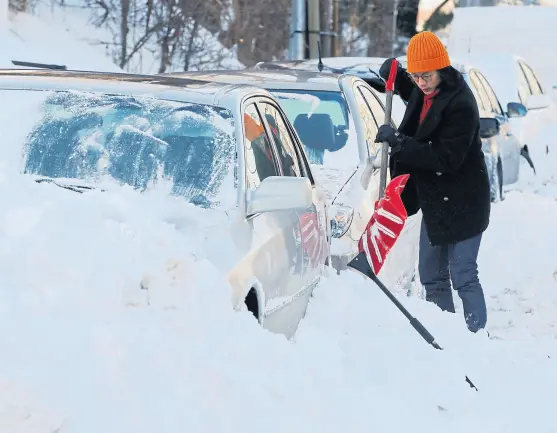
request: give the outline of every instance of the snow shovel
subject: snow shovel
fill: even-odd
[[[390,125],[392,116],[392,105],[395,81],[398,68],[398,61],[393,58],[391,65],[389,76],[385,86],[386,94],[386,101],[384,125]],[[379,189],[379,199],[382,199],[386,186],[389,145],[387,142],[383,142],[382,144],[381,163]]]
[[[386,98],[385,114],[384,125],[390,125],[392,117],[392,106],[394,87],[398,65],[398,60],[392,59],[391,67],[388,79],[385,84]],[[388,160],[389,146],[387,142],[383,142],[382,145],[379,187],[379,200],[383,195],[385,190],[386,184],[388,164]],[[373,171],[373,164],[369,163],[367,166],[362,175],[361,180],[362,186],[366,189]]]
[[[410,176],[406,174],[393,178],[386,187],[382,198],[376,202],[374,212],[361,237],[358,244],[359,254],[347,264],[348,266],[372,280],[404,315],[424,340],[438,350],[442,349],[433,336],[423,325],[420,321],[411,315],[408,311],[396,298],[379,279],[377,275],[382,267],[388,253],[398,238],[408,217],[406,210],[402,201],[401,194]],[[466,375],[466,382],[477,391],[479,391]]]

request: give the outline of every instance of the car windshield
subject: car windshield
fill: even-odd
[[[9,131],[9,146],[15,161],[22,162],[21,172],[48,178],[80,179],[83,183],[95,183],[108,178],[143,191],[159,180],[170,185],[171,194],[184,197],[193,204],[203,207],[213,207],[218,205],[224,189],[233,188],[233,179],[224,179],[233,175],[234,158],[236,153],[233,116],[228,110],[211,106],[158,99],[153,97],[134,97],[92,92],[60,91],[0,90],[0,96],[5,111],[1,115],[2,130]],[[230,190],[224,194],[230,199]]]
[[[341,92],[327,91],[293,90],[269,90],[277,98],[296,131],[303,145],[309,160],[313,164],[335,167],[342,165],[354,166],[358,162],[358,147],[354,124],[351,118],[347,102]]]

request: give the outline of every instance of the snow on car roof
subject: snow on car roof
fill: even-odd
[[[62,90],[94,91],[98,92],[150,96],[184,102],[192,102],[213,105],[217,94],[233,89],[233,86],[221,83],[203,81],[160,75],[143,75],[137,74],[76,71],[13,69],[0,70],[0,88],[5,89]],[[240,86],[248,90],[248,86]]]

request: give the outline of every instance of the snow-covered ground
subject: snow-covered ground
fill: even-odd
[[[201,240],[196,238],[195,222],[203,218],[185,204],[167,197],[163,188],[142,196],[126,189],[79,194],[18,175],[13,164],[0,163],[0,343],[0,431],[13,432],[141,433],[146,432],[305,432],[470,432],[555,432],[552,397],[557,386],[557,259],[556,252],[557,182],[553,175],[556,160],[540,162],[535,179],[523,163],[524,180],[508,193],[506,200],[493,206],[493,216],[480,253],[480,272],[489,306],[489,335],[468,333],[460,314],[444,313],[421,299],[397,293],[404,304],[427,326],[445,350],[439,352],[426,344],[385,296],[374,285],[355,273],[330,274],[317,288],[295,338],[289,341],[260,327],[248,312],[233,312],[225,279],[204,257]],[[477,393],[464,381],[467,374],[479,389]]]
[[[163,186],[143,195],[121,188],[108,192],[93,191],[79,194],[48,184],[39,184],[18,174],[13,154],[6,147],[0,156],[0,432],[14,433],[226,433],[230,432],[365,433],[427,432],[552,433],[556,431],[553,397],[557,386],[557,179],[557,152],[536,162],[537,176],[522,162],[520,182],[507,189],[505,201],[493,205],[491,222],[480,250],[480,274],[488,304],[488,332],[473,334],[467,332],[457,298],[457,314],[444,313],[418,296],[407,297],[405,289],[395,290],[400,300],[430,330],[444,350],[439,352],[426,344],[380,290],[356,273],[329,274],[315,290],[306,315],[292,341],[263,330],[248,311],[233,312],[225,278],[206,258],[197,225],[207,222],[205,213],[167,195]],[[466,374],[479,389],[478,393],[465,382]]]

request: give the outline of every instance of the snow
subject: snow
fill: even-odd
[[[499,279],[504,261],[521,258],[524,238],[510,239],[504,250],[497,247],[501,231],[545,210],[544,228],[550,227],[557,211],[556,199],[518,192],[496,207],[480,259],[493,322],[492,338],[467,333],[461,316],[444,313],[416,298],[401,298],[408,308],[423,321],[445,350],[440,353],[423,342],[379,290],[356,274],[330,275],[316,290],[295,339],[289,341],[258,326],[248,312],[233,312],[226,282],[204,256],[193,227],[185,232],[165,221],[165,215],[190,215],[192,221],[201,221],[190,208],[157,194],[142,196],[130,191],[75,193],[49,185],[38,185],[2,166],[2,176],[0,281],[2,355],[0,362],[1,389],[19,397],[0,400],[4,431],[48,432],[62,425],[66,432],[215,432],[258,431],[263,424],[267,431],[336,432],[396,431],[463,432],[478,429],[491,432],[552,431],[552,394],[557,381],[554,364],[557,354],[554,303],[526,296],[521,305],[532,308],[535,314],[495,312],[502,302],[512,303],[517,297],[506,292],[507,287],[533,295],[550,295],[557,287],[550,274],[551,257],[529,259],[523,266],[540,273],[533,281],[518,268]],[[545,249],[557,240],[554,230],[534,246]],[[513,212],[518,203],[534,205],[522,216]],[[513,327],[504,325],[510,314],[515,319],[524,318]],[[463,380],[467,374],[479,389],[476,393]]]
[[[480,249],[479,266],[488,306],[488,332],[473,334],[466,330],[459,298],[455,295],[456,314],[445,313],[423,300],[418,282],[392,287],[398,299],[427,327],[444,350],[440,352],[427,345],[379,289],[355,272],[328,272],[316,289],[296,335],[290,341],[259,326],[250,312],[232,310],[230,287],[205,238],[207,231],[225,228],[226,216],[190,205],[168,194],[168,186],[161,182],[143,194],[114,184],[106,192],[96,190],[80,194],[19,174],[19,154],[16,147],[37,115],[25,102],[19,105],[3,101],[11,110],[1,114],[4,147],[0,157],[0,375],[0,431],[14,433],[122,433],[229,432],[310,433],[427,432],[554,433],[554,396],[557,385],[557,263],[555,249],[557,242],[557,151],[536,162],[537,175],[522,161],[520,182],[506,188],[506,199],[492,206],[492,218]],[[416,238],[397,244],[398,255],[413,249]],[[465,383],[466,374],[478,388],[477,392]],[[229,247],[224,237],[220,249]]]
[[[556,83],[553,53],[557,32],[554,24],[557,19],[557,8],[540,6],[498,6],[496,7],[476,7],[456,8],[454,12],[454,18],[451,24],[451,33],[447,47],[451,55],[463,53],[477,54],[494,53],[504,53],[518,55],[524,58],[540,76],[542,83],[548,88]]]
[[[0,428],[12,432],[147,433],[260,431],[262,425],[271,433],[295,430],[301,432],[456,432],[483,431],[496,432],[553,432],[552,398],[557,382],[557,315],[556,244],[557,190],[552,159],[540,164],[537,177],[529,174],[523,163],[524,181],[508,192],[506,200],[493,206],[493,216],[480,253],[480,273],[488,302],[490,335],[468,333],[457,297],[457,314],[444,313],[418,296],[407,297],[403,288],[394,289],[400,300],[430,330],[444,350],[439,352],[425,343],[379,289],[356,273],[335,274],[331,269],[315,290],[306,315],[293,339],[288,340],[259,326],[249,312],[232,310],[230,286],[204,246],[204,228],[225,224],[225,219],[169,196],[163,184],[143,194],[121,187],[78,194],[50,184],[37,184],[29,177],[18,174],[13,152],[0,155],[0,339],[2,346],[0,361]],[[465,382],[466,374],[479,389],[478,393]]]

